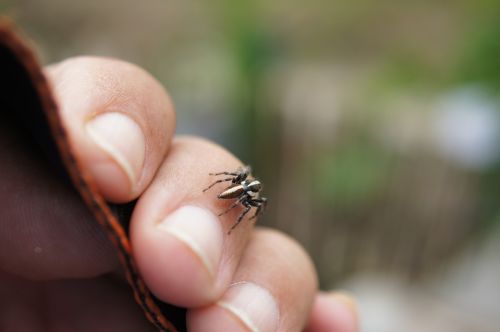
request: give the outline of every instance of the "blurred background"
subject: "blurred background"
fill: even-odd
[[[81,54],[105,55],[124,59],[147,69],[168,88],[178,111],[178,134],[197,134],[217,141],[254,168],[254,174],[263,180],[270,207],[260,223],[276,227],[297,238],[305,246],[317,265],[323,289],[342,288],[353,292],[359,299],[363,332],[416,331],[500,331],[500,105],[500,0],[399,1],[395,0],[364,1],[224,0],[202,1],[184,0],[158,1],[111,0],[70,2],[63,0],[0,0],[0,10],[13,18],[34,41],[44,64]]]

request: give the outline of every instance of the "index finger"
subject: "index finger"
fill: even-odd
[[[62,119],[73,147],[84,167],[90,171],[99,189],[106,199],[115,202],[126,202],[138,197],[151,181],[166,153],[172,138],[175,126],[175,115],[171,101],[161,84],[145,71],[134,65],[115,59],[92,57],[76,57],[48,67],[47,72],[59,105]]]

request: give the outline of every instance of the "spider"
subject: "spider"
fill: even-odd
[[[214,176],[226,175],[231,176],[226,178],[217,180],[202,191],[205,192],[217,184],[230,181],[232,183],[226,189],[217,196],[220,199],[236,199],[236,201],[226,210],[219,214],[219,217],[227,213],[239,204],[240,204],[246,208],[240,215],[237,220],[229,230],[228,235],[240,223],[253,206],[256,208],[254,215],[249,220],[253,219],[259,216],[264,210],[267,204],[267,199],[259,196],[262,186],[260,182],[251,175],[251,166],[243,166],[232,172],[209,173],[209,175]]]

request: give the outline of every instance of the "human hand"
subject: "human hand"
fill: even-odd
[[[152,292],[163,301],[188,308],[187,324],[190,331],[300,331],[306,326],[308,332],[356,332],[355,310],[347,296],[318,294],[315,270],[309,258],[297,243],[281,233],[244,221],[228,236],[227,231],[242,211],[237,209],[221,217],[216,214],[228,208],[228,203],[217,199],[216,194],[200,192],[212,182],[208,172],[237,169],[242,163],[223,148],[202,139],[191,137],[174,137],[175,115],[171,101],[162,87],[144,71],[127,63],[111,59],[83,57],[68,60],[47,69],[71,143],[81,162],[91,173],[102,194],[111,202],[125,202],[139,198],[131,219],[130,234],[134,255],[142,275]],[[19,133],[4,127],[0,135],[0,203],[0,330],[9,331],[155,331],[143,316],[119,274],[120,268],[114,250],[98,225],[74,192],[68,188],[36,157],[23,149]]]

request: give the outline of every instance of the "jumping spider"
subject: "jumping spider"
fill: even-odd
[[[239,167],[235,172],[230,172],[208,173],[212,176],[228,175],[230,177],[218,180],[213,183],[202,191],[205,192],[217,184],[230,181],[232,183],[226,189],[217,196],[220,199],[236,199],[236,201],[225,211],[219,214],[219,217],[227,213],[239,204],[245,207],[245,210],[241,213],[236,222],[229,230],[228,234],[242,221],[245,215],[249,212],[252,207],[256,208],[254,215],[249,220],[253,219],[259,216],[265,208],[267,204],[267,199],[259,196],[262,186],[260,182],[251,175],[251,167],[249,166]]]

